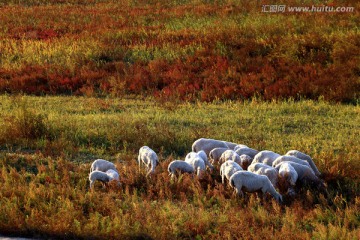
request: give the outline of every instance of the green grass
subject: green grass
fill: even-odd
[[[110,98],[11,96],[2,95],[0,99],[1,104],[0,121],[1,167],[0,180],[0,233],[38,237],[101,238],[105,237],[118,238],[150,237],[155,239],[164,238],[260,238],[269,239],[287,236],[302,239],[356,239],[358,235],[360,202],[359,176],[360,171],[359,154],[359,106],[332,104],[321,101],[282,101],[264,102],[256,100],[242,102],[236,101],[205,103],[167,103],[161,104],[150,99]],[[329,194],[328,200],[309,189],[301,190],[296,198],[281,206],[272,200],[264,204],[252,194],[243,199],[234,198],[230,189],[221,185],[216,172],[201,181],[184,176],[177,181],[171,182],[166,171],[167,165],[172,159],[182,159],[191,149],[192,142],[199,137],[207,137],[242,143],[259,150],[268,149],[284,154],[289,149],[298,149],[312,156],[328,186]],[[96,185],[95,192],[88,192],[88,174],[90,162],[96,158],[104,158],[115,162],[120,172],[122,185],[119,190],[115,187],[105,190]],[[135,160],[139,148],[144,145],[152,147],[159,155],[161,164],[156,173],[151,179],[146,179],[144,170],[139,172]]]

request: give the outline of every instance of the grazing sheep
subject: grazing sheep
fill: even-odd
[[[111,180],[115,180],[119,183],[117,184],[120,185],[119,173],[116,171],[112,169],[110,169],[105,172],[110,178],[110,182]]]
[[[239,148],[236,150],[235,151],[237,154],[241,156],[243,154],[250,156],[252,159],[256,156],[255,155],[259,153],[259,151],[248,147],[242,147],[244,148]]]
[[[192,159],[198,157],[199,157],[204,160],[205,165],[209,167],[212,171],[214,169],[213,165],[209,162],[205,152],[202,150],[198,152],[191,152],[186,155],[185,160],[187,162],[188,162]]]
[[[209,154],[209,158],[212,164],[216,164],[218,163],[223,152],[225,152],[225,151],[230,149],[227,148],[213,148],[215,149],[211,150]]]
[[[144,146],[139,149],[138,161],[139,167],[140,170],[141,162],[143,162],[146,167],[148,171],[146,175],[147,176],[155,172],[155,169],[159,161],[158,162],[158,157],[156,153],[150,148],[148,146]]]
[[[175,177],[177,172],[186,173],[194,173],[194,169],[193,166],[186,162],[181,160],[173,160],[168,166],[168,171],[170,176],[171,174],[171,178]]]
[[[297,163],[293,162],[289,162],[283,161],[285,162],[282,162],[276,166],[276,170],[281,168],[283,164],[287,163],[291,165],[295,170],[298,176],[297,179],[302,185],[305,184],[310,184],[317,188],[320,191],[325,194],[327,194],[327,192],[326,187],[324,183],[321,179],[317,177],[311,167]]]
[[[248,148],[248,146],[247,145],[239,144],[235,146],[233,150],[236,151],[241,148]]]
[[[225,143],[228,147],[229,149],[234,150],[235,147],[239,145],[239,144],[231,142],[225,141],[222,142],[226,142]],[[244,144],[243,146],[245,146]]]
[[[321,174],[315,164],[310,156],[304,153],[297,150],[289,150],[285,155],[297,157],[297,158],[305,160],[309,163],[311,167],[317,176],[320,176]]]
[[[278,170],[273,167],[267,165],[262,163],[254,163],[249,166],[247,170],[251,172],[255,173],[259,175],[263,175],[267,176],[274,187],[276,187],[278,183]]]
[[[241,154],[243,155],[240,155],[240,166],[245,170],[247,170],[249,165],[251,165],[251,164],[253,160],[251,157],[245,154]]]
[[[239,165],[241,161],[240,158],[240,157],[235,151],[231,150],[225,150],[227,151],[223,152],[219,160],[220,165],[221,164],[228,160],[231,160],[238,163]]]
[[[206,169],[205,163],[204,162],[202,158],[198,157],[197,157],[192,160],[192,165],[194,169],[194,172],[196,172],[196,176],[197,175],[199,179],[202,179],[204,173]]]
[[[90,172],[89,176],[90,184],[90,189],[93,189],[93,186],[96,180],[98,180],[102,182],[104,187],[111,179],[109,175],[104,172],[96,170],[91,172]]]
[[[225,177],[229,180],[232,175],[236,172],[242,170],[243,170],[239,164],[233,161],[229,160],[228,160],[221,165],[220,170],[220,175],[222,179],[222,183],[224,184],[224,179]]]
[[[90,173],[94,171],[100,171],[105,172],[110,169],[117,171],[116,167],[113,163],[103,159],[96,159],[92,164],[90,169]]]
[[[209,154],[212,149],[221,147],[224,148],[229,148],[227,144],[223,141],[213,139],[201,138],[194,142],[192,146],[192,150],[193,152],[197,152],[202,150],[207,154],[205,155],[209,155]]]
[[[289,187],[287,193],[290,195],[295,195],[295,191],[294,189],[296,182],[298,178],[298,175],[296,171],[290,162],[281,162],[279,166],[279,178],[284,179],[287,184],[289,184]]]
[[[264,194],[268,192],[269,193],[279,202],[282,202],[282,196],[276,191],[274,187],[271,183],[268,177],[263,175],[259,175],[254,173],[242,170],[243,171],[238,171],[231,176],[229,180],[230,184],[231,187],[235,188],[235,192],[239,195],[243,196],[243,194],[242,190],[246,191],[247,192],[255,192],[260,191]]]
[[[254,156],[253,163],[262,163],[266,164],[270,166],[272,166],[273,161],[277,158],[281,156],[280,154],[271,151],[265,150],[260,152]]]
[[[96,180],[98,180],[102,182],[103,186],[106,186],[108,182],[113,181],[117,181],[117,185],[119,186],[121,185],[120,183],[119,174],[116,170],[110,169],[105,172],[100,171],[96,170],[91,172],[89,175],[90,185],[90,189],[92,189],[94,184]]]
[[[272,166],[275,167],[282,162],[293,162],[307,166],[311,168],[308,162],[304,160],[291,156],[282,156],[278,157],[275,161],[274,160]]]

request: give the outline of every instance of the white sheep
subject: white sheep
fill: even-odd
[[[279,178],[284,179],[287,184],[289,185],[288,192],[289,195],[294,195],[295,193],[294,189],[296,182],[298,178],[298,175],[296,171],[290,162],[281,162],[278,168],[279,170]]]
[[[235,150],[236,153],[241,156],[243,154],[250,156],[252,159],[256,156],[255,155],[259,153],[259,151],[248,147],[243,147],[241,148],[237,148],[239,149]]]
[[[313,170],[317,176],[320,176],[321,174],[315,164],[310,156],[304,153],[297,150],[290,150],[284,155],[293,156],[294,156],[300,159],[306,160],[310,165]]]
[[[251,165],[251,164],[253,160],[251,157],[245,154],[241,154],[243,155],[240,155],[240,166],[245,170],[247,170],[249,165]]]
[[[242,170],[243,170],[239,164],[233,161],[229,160],[228,160],[221,165],[220,170],[220,175],[222,179],[222,180],[223,185],[225,176],[228,181],[232,175],[236,172]]]
[[[235,146],[233,150],[236,151],[241,148],[248,148],[248,146],[247,145],[239,144]]]
[[[205,152],[202,150],[198,152],[191,152],[186,155],[185,160],[185,161],[189,162],[190,160],[194,158],[199,157],[204,160],[205,165],[209,167],[212,171],[214,169],[213,165],[209,162]]]
[[[311,168],[309,163],[307,161],[297,158],[293,156],[281,156],[274,160],[272,166],[275,167],[282,162],[293,162],[304,165]]]
[[[223,152],[224,152],[229,149],[227,148],[214,148],[214,149],[210,151],[209,156],[210,161],[212,164],[216,164],[218,163]]]
[[[240,145],[242,144],[239,144],[231,142],[225,141],[222,142],[226,142],[225,143],[228,147],[229,149],[234,150],[236,146]],[[242,146],[246,146],[244,145],[242,145]]]
[[[117,171],[116,167],[113,163],[103,159],[96,159],[92,164],[90,169],[90,173],[94,171],[100,171],[105,172],[110,169]]]
[[[314,186],[319,190],[326,194],[327,194],[327,192],[326,187],[324,183],[321,179],[317,177],[311,167],[297,163],[288,161],[289,162],[283,161],[275,167],[279,170],[284,164],[290,164],[296,172],[298,176],[296,180],[300,182],[300,184],[310,184]]]
[[[146,175],[147,176],[150,174],[154,173],[157,165],[159,163],[157,154],[150,148],[148,146],[144,146],[139,149],[138,161],[139,167],[140,170],[141,162],[146,166],[146,167],[148,171]]]
[[[256,174],[251,172],[242,170],[243,171],[238,171],[231,176],[229,181],[231,187],[235,188],[235,192],[239,195],[243,196],[243,194],[242,190],[246,191],[247,192],[255,192],[260,191],[264,194],[266,193],[270,193],[278,202],[282,202],[282,195],[277,192],[267,176],[261,175]]]
[[[239,164],[240,164],[241,160],[240,161],[240,157],[235,151],[231,150],[225,150],[227,151],[223,152],[219,160],[220,165],[221,164],[228,160],[231,160]]]
[[[193,166],[186,162],[181,160],[173,160],[168,166],[168,171],[170,176],[171,174],[171,178],[175,177],[177,172],[184,173],[194,173],[194,169]]]
[[[260,163],[254,163],[249,166],[247,170],[251,172],[255,173],[259,175],[263,175],[267,176],[274,187],[276,187],[278,183],[278,170],[266,164]]]
[[[96,170],[91,172],[90,172],[89,176],[90,184],[90,189],[93,189],[93,186],[96,180],[101,181],[104,187],[110,180],[110,176],[104,172]]]
[[[266,164],[270,166],[272,166],[273,161],[277,158],[281,156],[280,154],[267,150],[265,150],[258,153],[254,156],[253,163],[262,163]]]
[[[222,148],[229,148],[227,144],[223,141],[213,139],[201,138],[197,140],[192,144],[192,150],[193,152],[197,152],[202,150],[207,154],[205,155],[209,155],[209,154],[212,149],[221,147]]]
[[[110,178],[110,181],[114,180],[118,182],[118,186],[120,186],[120,180],[119,173],[116,171],[112,169],[110,169],[105,172]]]
[[[116,181],[118,186],[122,185],[120,183],[119,174],[116,170],[112,169],[110,169],[105,172],[99,171],[97,170],[90,172],[89,176],[90,184],[90,189],[92,189],[95,182],[96,180],[101,181],[104,187],[106,186],[108,182],[113,181],[113,180]]]

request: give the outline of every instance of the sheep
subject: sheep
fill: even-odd
[[[176,172],[187,173],[194,173],[194,167],[188,163],[184,161],[180,160],[175,160],[171,162],[170,163],[168,166],[168,171],[170,176],[171,174],[171,178],[175,177]]]
[[[282,195],[277,192],[267,176],[261,175],[256,174],[248,171],[240,170],[235,173],[231,176],[229,180],[230,184],[231,187],[235,188],[235,192],[239,195],[243,196],[243,194],[242,190],[246,191],[247,192],[255,192],[260,191],[264,194],[265,193],[270,193],[274,198],[274,199],[280,203],[282,202]]]
[[[202,150],[198,152],[191,152],[186,155],[185,160],[185,161],[189,162],[190,160],[194,158],[199,157],[204,160],[205,165],[209,167],[212,171],[214,169],[213,165],[209,162],[205,152]]]
[[[105,172],[110,169],[117,171],[116,167],[113,163],[103,159],[96,159],[92,164],[90,169],[90,173],[94,171],[100,171]]]
[[[277,158],[281,156],[280,154],[267,150],[265,150],[258,153],[254,156],[253,163],[262,163],[266,164],[270,166],[272,166],[273,161]]]
[[[307,161],[291,156],[282,156],[278,157],[275,161],[274,160],[272,166],[275,167],[280,163],[285,161],[289,162],[293,162],[307,166],[311,168],[309,163]]]
[[[197,140],[192,144],[192,151],[195,152],[202,150],[207,154],[205,155],[209,155],[209,154],[212,149],[220,147],[229,149],[228,145],[223,141],[213,139],[201,138]]]
[[[239,144],[235,146],[233,150],[236,151],[241,148],[248,148],[248,146],[247,145]]]
[[[236,146],[240,145],[239,144],[231,142],[225,141],[222,142],[226,142],[225,143],[228,147],[229,149],[234,150]],[[244,146],[246,145],[241,145]]]
[[[109,177],[111,182],[111,180],[114,180],[118,182],[118,186],[120,186],[120,184],[119,173],[116,171],[112,169],[110,169],[105,172]]]
[[[253,159],[255,156],[255,155],[259,153],[259,151],[248,147],[242,147],[244,148],[239,148],[236,150],[235,151],[237,154],[241,156],[243,154],[245,154],[249,156]]]
[[[96,170],[91,172],[90,172],[89,176],[90,184],[90,189],[93,189],[93,186],[96,180],[98,180],[102,182],[103,186],[106,186],[108,182],[113,181],[113,180],[117,181],[117,185],[120,186],[119,174],[116,170],[112,169],[110,169],[105,172]]]
[[[278,168],[279,170],[279,178],[284,179],[286,183],[290,185],[290,186],[287,191],[289,195],[295,195],[294,187],[298,178],[298,175],[296,171],[290,162],[281,162]]]
[[[191,152],[186,156],[185,161],[186,162],[193,166],[194,170],[197,174],[197,176],[201,179],[203,174],[206,169],[205,162],[197,153]]]
[[[227,151],[223,152],[219,160],[220,165],[221,164],[228,160],[231,160],[238,163],[238,165],[241,161],[240,162],[240,157],[235,151],[231,150],[225,150]]]
[[[277,165],[275,168],[279,170],[283,164],[287,163],[291,165],[295,170],[298,176],[296,180],[300,182],[300,184],[310,184],[314,186],[319,190],[325,194],[327,195],[328,194],[324,183],[321,179],[317,177],[311,167],[297,163],[288,161],[289,162],[284,161]]]
[[[321,174],[315,164],[310,156],[304,153],[297,150],[289,150],[285,155],[289,156],[293,156],[298,158],[301,159],[306,160],[310,165],[313,170],[317,176],[320,176]]]
[[[247,170],[251,172],[255,173],[259,175],[263,175],[267,176],[274,187],[276,187],[278,183],[278,170],[273,167],[267,165],[262,163],[254,163],[249,166]]]
[[[214,149],[210,151],[209,156],[209,158],[212,164],[214,164],[218,163],[221,156],[223,152],[224,152],[229,149],[227,148],[214,148]]]
[[[158,163],[159,163],[157,154],[150,148],[148,146],[144,146],[139,149],[138,161],[139,167],[140,170],[141,162],[143,162],[144,163],[148,171],[146,175],[147,176],[155,172],[155,169]]]
[[[96,170],[91,172],[90,171],[89,177],[90,185],[90,189],[93,189],[93,186],[96,180],[98,180],[102,182],[102,183],[106,185],[110,180],[110,176],[104,172]]]
[[[241,154],[243,155],[240,155],[240,166],[245,170],[247,170],[249,165],[251,165],[251,164],[253,160],[251,157],[245,154]]]
[[[222,183],[224,184],[224,179],[225,177],[229,180],[232,175],[236,172],[242,170],[243,170],[241,166],[237,163],[231,160],[228,160],[221,165],[220,170],[220,175],[222,179]]]

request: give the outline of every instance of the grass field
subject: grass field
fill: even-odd
[[[358,239],[360,222],[360,195],[359,178],[360,174],[359,149],[359,107],[327,103],[323,101],[280,101],[266,102],[254,100],[247,102],[236,101],[205,103],[161,104],[151,99],[122,99],[114,98],[3,96],[1,98],[0,137],[1,150],[0,195],[0,234],[42,237],[101,239],[106,238],[126,238],[181,239],[188,238],[205,239],[242,238],[265,239],[281,238],[302,239]],[[248,195],[243,199],[232,196],[232,190],[222,184],[217,173],[209,174],[202,181],[185,176],[171,183],[166,170],[168,163],[174,159],[183,159],[186,153],[190,151],[192,142],[199,137],[211,137],[246,144],[256,149],[267,149],[282,153],[290,149],[298,149],[312,155],[328,186],[329,194],[328,199],[309,188],[302,189],[294,199],[285,196],[285,205],[278,205],[273,199],[263,203],[253,195]],[[91,161],[97,158],[104,158],[115,162],[120,171],[122,185],[119,189],[114,186],[104,190],[97,184],[93,193],[88,190],[88,174]],[[144,170],[139,172],[136,161],[137,151],[142,145],[149,145],[159,154],[161,164],[152,178],[146,179]]]
[[[115,0],[0,0],[1,13],[0,40],[0,93],[54,94],[101,96],[107,95],[120,96],[131,94],[153,96],[163,100],[240,100],[257,96],[267,100],[292,98],[297,99],[306,98],[316,100],[320,97],[333,102],[355,103],[359,100],[360,85],[359,81],[360,63],[359,2],[354,0],[327,1],[326,6],[343,7],[353,7],[355,11],[346,13],[262,13],[262,5],[283,4],[287,6],[324,6],[321,1],[302,0],[272,1],[224,0],[162,0],[158,1],[136,0],[119,1]]]
[[[0,235],[22,236],[51,239],[360,239],[360,111],[359,107],[360,87],[360,2],[353,0],[318,1],[314,0],[258,1],[234,0],[0,0]],[[293,148],[311,155],[328,186],[327,198],[310,187],[299,188],[294,198],[284,195],[284,204],[280,205],[271,199],[264,201],[251,194],[237,199],[227,185],[222,185],[217,172],[209,173],[202,181],[185,175],[171,182],[166,170],[170,161],[184,158],[194,141],[201,137],[220,139],[244,144],[259,150],[270,150],[283,154]],[[122,187],[112,185],[105,190],[97,183],[93,192],[89,191],[88,175],[91,161],[98,158],[107,159],[115,163],[120,173]],[[345,13],[326,13],[262,12],[263,6],[273,4],[291,6],[316,6],[353,7],[354,11]],[[159,154],[160,164],[152,178],[145,178],[145,169],[139,170],[135,160],[140,146],[148,145]]]

